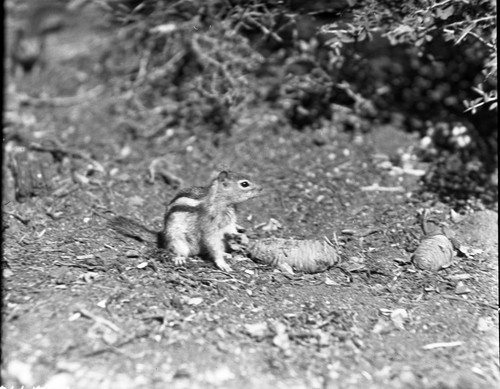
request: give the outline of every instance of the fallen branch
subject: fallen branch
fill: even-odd
[[[31,143],[28,148],[34,151],[47,152],[53,154],[57,154],[65,156],[75,157],[80,158],[86,160],[91,160],[91,158],[85,153],[79,150],[74,150],[66,148],[61,143],[56,140],[51,140],[54,144],[54,146],[49,146],[43,145],[36,143]]]
[[[381,186],[377,183],[374,183],[373,185],[361,187],[361,191],[371,191],[390,192],[404,192],[404,188],[400,186],[394,187],[389,187]]]
[[[62,156],[74,157],[82,159],[88,162],[93,165],[96,170],[103,172],[105,171],[102,165],[88,155],[88,153],[78,150],[66,148],[65,146],[55,139],[51,139],[53,146],[39,144],[34,142],[30,143],[28,147],[30,150],[42,152],[48,152],[52,154],[56,158]]]
[[[29,105],[37,107],[44,106],[61,107],[65,107],[82,103],[86,101],[94,98],[101,94],[104,90],[104,86],[99,85],[83,93],[79,94],[75,96],[62,96],[42,98],[37,98],[26,95],[20,97],[19,100],[20,104]]]
[[[136,356],[132,356],[125,352],[119,349],[119,348],[124,346],[130,343],[135,340],[148,336],[148,333],[144,332],[145,333],[140,333],[134,334],[121,342],[115,345],[110,345],[106,347],[95,350],[84,354],[84,357],[91,357],[99,355],[108,352],[112,352],[118,355],[121,355],[131,359],[136,359]]]

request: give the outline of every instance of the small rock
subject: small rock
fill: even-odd
[[[227,381],[231,380],[235,378],[235,374],[230,370],[228,366],[221,366],[214,370],[205,372],[205,381],[213,385],[220,385]]]
[[[73,381],[73,377],[70,373],[64,372],[65,373],[60,373],[53,376],[49,379],[43,387],[47,388],[48,389],[66,389],[72,387],[74,383]]]
[[[284,273],[291,274],[289,275],[294,275],[294,272],[291,266],[287,263],[280,263],[278,266],[279,269]]]
[[[199,297],[192,297],[194,298],[190,298],[187,302],[188,305],[195,306],[199,305],[203,302],[203,298]]]
[[[383,318],[379,318],[379,319],[372,329],[372,332],[376,334],[385,334],[390,332],[393,327],[393,326],[390,322]]]
[[[494,328],[496,326],[495,325],[491,317],[481,317],[478,319],[477,330],[481,332],[486,332]]]
[[[3,271],[3,276],[4,278],[8,278],[12,276],[14,274],[12,270],[8,268],[4,268]]]
[[[455,289],[455,293],[458,294],[466,294],[471,292],[471,290],[461,281],[459,281]]]
[[[452,209],[450,212],[450,219],[453,223],[457,223],[461,222],[464,218],[464,217],[465,216],[461,215]]]
[[[392,312],[390,317],[395,327],[399,329],[404,330],[404,325],[406,321],[408,321],[409,317],[408,312],[404,309],[397,309],[393,311]]]
[[[258,322],[260,323],[247,324],[243,325],[248,335],[250,335],[252,338],[261,339],[268,335],[269,331],[268,326],[266,322]]]
[[[16,360],[12,360],[14,361],[9,362],[7,366],[7,374],[11,377],[17,381],[22,385],[26,387],[32,387],[34,384],[34,379],[31,371],[31,367],[29,364]]]
[[[281,228],[282,228],[282,224],[277,220],[273,218],[270,218],[267,224],[265,224],[262,228],[262,230],[267,231],[275,231]]]
[[[128,258],[138,258],[140,255],[138,251],[134,250],[128,250],[127,252],[126,250],[125,256]]]

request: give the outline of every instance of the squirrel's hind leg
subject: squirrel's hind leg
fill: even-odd
[[[190,254],[190,247],[187,241],[179,236],[174,239],[169,239],[168,248],[173,257],[172,258],[173,263],[178,266],[185,264],[187,258]]]

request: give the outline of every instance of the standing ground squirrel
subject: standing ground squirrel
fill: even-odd
[[[154,241],[161,248],[168,249],[173,255],[173,261],[177,266],[185,263],[187,257],[196,255],[207,256],[213,260],[218,268],[225,271],[231,270],[224,258],[226,237],[240,235],[236,221],[236,205],[264,194],[262,187],[254,183],[247,175],[224,170],[206,187],[193,187],[179,191],[169,203],[165,213],[163,230],[158,232],[152,231],[132,220],[120,216],[113,218],[110,222],[111,227],[116,231],[124,235],[148,242]]]

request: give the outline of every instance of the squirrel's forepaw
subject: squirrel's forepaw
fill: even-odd
[[[172,262],[177,266],[181,266],[186,264],[186,257],[180,256],[175,256],[177,257],[173,257]]]
[[[217,260],[216,262],[216,266],[221,270],[227,272],[231,272],[232,270],[229,264],[227,264],[224,259],[220,260]]]

